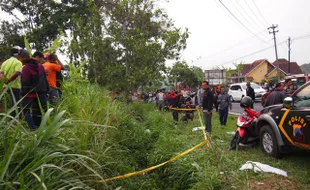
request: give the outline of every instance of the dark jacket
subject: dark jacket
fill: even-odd
[[[213,108],[214,95],[213,92],[208,89],[204,92],[202,103],[203,110],[208,110],[206,111],[211,112]]]
[[[250,86],[251,87],[247,87],[246,92],[246,96],[252,97],[251,98],[254,102],[255,98],[255,94],[254,89]]]
[[[275,90],[269,94],[265,103],[265,107],[266,107],[277,104],[282,104],[284,99],[286,96],[284,92],[277,89]]]
[[[25,64],[22,70],[22,74],[21,78],[22,90],[21,88],[22,95],[30,94],[43,93],[48,93],[49,89],[48,80],[47,82],[46,73],[44,67],[40,64],[39,64],[33,59],[29,59]]]

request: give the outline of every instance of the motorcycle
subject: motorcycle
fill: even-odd
[[[257,112],[248,107],[247,106],[244,110],[243,114],[238,117],[236,124],[237,124],[237,128],[233,137],[229,145],[229,150],[236,149],[238,149],[239,145],[239,143],[246,144],[253,144],[253,143],[258,141],[258,136],[256,133],[255,127],[258,116],[259,118],[260,113]]]

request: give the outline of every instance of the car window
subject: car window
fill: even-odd
[[[309,85],[305,87],[299,92],[298,93],[296,96],[301,99],[307,97],[309,98],[310,96],[310,85]]]
[[[236,86],[232,86],[231,85],[230,90],[236,90]]]
[[[297,92],[299,93],[295,95],[296,99],[295,106],[298,107],[310,107],[310,85],[309,85],[305,87],[299,92]]]
[[[236,88],[236,90],[241,90],[241,86],[239,85],[237,85]]]

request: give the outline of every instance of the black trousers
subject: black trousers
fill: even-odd
[[[179,111],[173,110],[172,114],[173,118],[174,121],[178,121],[178,112]]]

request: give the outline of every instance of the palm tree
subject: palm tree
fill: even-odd
[[[235,63],[233,63],[236,68],[237,72],[238,80],[238,84],[240,81],[241,73],[243,68],[243,64],[242,60],[239,64]]]

